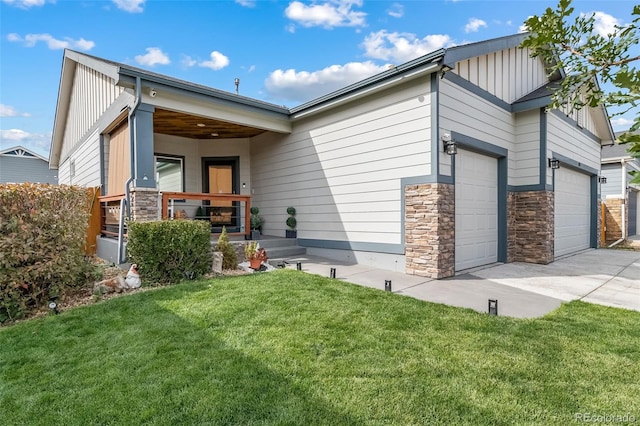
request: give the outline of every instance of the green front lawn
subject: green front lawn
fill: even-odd
[[[434,304],[290,270],[275,272],[196,282],[136,294],[21,323],[0,330],[0,420],[3,425],[182,424],[288,424],[292,425],[391,424],[573,424],[577,412],[593,415],[632,415],[640,423],[640,313],[574,302],[539,320],[515,320]]]

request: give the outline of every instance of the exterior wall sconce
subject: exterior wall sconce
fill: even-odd
[[[604,184],[607,182],[607,178],[604,176],[599,176],[598,178],[598,182]]]
[[[548,161],[548,166],[553,169],[559,169],[560,167],[560,160],[559,160],[555,158],[549,158]]]
[[[456,155],[457,153],[457,144],[452,138],[450,133],[444,133],[441,138],[443,143],[443,150],[446,154],[451,155]]]

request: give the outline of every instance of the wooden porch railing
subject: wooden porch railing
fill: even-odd
[[[101,234],[106,236],[117,237],[120,220],[121,211],[121,200],[125,198],[125,194],[118,194],[114,195],[99,196],[98,198],[101,208],[101,220],[100,224]]]
[[[205,215],[194,217],[198,219],[210,220],[213,226],[218,225],[222,226],[230,222],[236,223],[236,227],[242,230],[239,232],[228,232],[232,235],[250,235],[250,219],[251,197],[248,195],[224,194],[192,193],[178,192],[162,192],[162,219],[168,219],[180,217],[176,213],[181,210],[181,204],[175,200],[190,200],[207,201],[210,205],[201,205]]]

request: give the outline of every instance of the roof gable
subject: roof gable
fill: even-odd
[[[0,151],[0,155],[9,157],[32,158],[47,161],[47,159],[40,155],[22,146],[15,146],[10,148]]]

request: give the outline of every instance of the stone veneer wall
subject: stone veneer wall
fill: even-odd
[[[438,279],[455,275],[455,207],[454,186],[449,184],[437,184],[418,184],[405,186],[405,245],[406,273]]]
[[[612,243],[623,237],[622,236],[622,206],[625,199],[619,198],[607,198],[605,201],[605,243]],[[625,213],[628,211],[625,208]]]
[[[605,244],[602,237],[602,231],[604,224],[603,226],[602,219],[602,210],[604,207],[602,202],[601,202],[599,198],[598,197],[597,204],[597,230],[596,247],[599,248],[603,247]]]
[[[160,219],[159,200],[159,193],[157,189],[136,188],[131,191],[131,213],[133,221],[152,221]]]
[[[507,206],[508,236],[508,249],[507,262],[517,261],[542,264],[548,264],[554,260],[554,193],[550,191],[527,191],[523,192],[512,192],[508,194]]]

